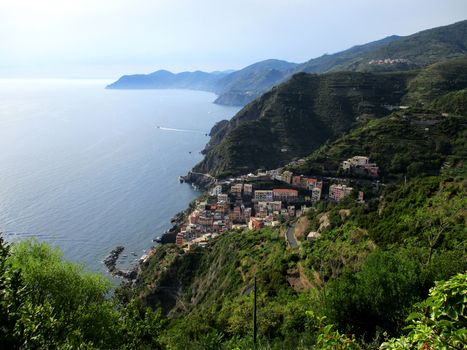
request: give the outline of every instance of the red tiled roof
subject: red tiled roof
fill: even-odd
[[[291,193],[298,194],[298,191],[293,189],[272,189],[273,193]]]

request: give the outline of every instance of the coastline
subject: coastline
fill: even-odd
[[[196,203],[206,192],[202,191],[199,196],[190,202],[188,204],[186,209],[175,214],[170,220],[172,227],[157,237],[152,240],[157,244],[148,248],[147,253],[140,257],[140,258],[136,264],[128,269],[122,269],[119,267],[118,260],[125,248],[124,246],[117,246],[109,252],[103,262],[107,269],[108,273],[115,277],[120,277],[125,281],[130,282],[136,280],[140,271],[140,267],[154,254],[158,247],[167,244],[175,244],[177,234],[186,222],[188,215],[194,210]]]

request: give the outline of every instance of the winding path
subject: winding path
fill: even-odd
[[[285,236],[288,244],[291,248],[295,249],[299,247],[299,244],[295,236],[294,231],[294,226],[288,226]]]

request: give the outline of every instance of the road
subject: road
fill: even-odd
[[[297,240],[294,234],[294,226],[290,226],[287,228],[286,235],[286,240],[288,244],[291,248],[298,248],[299,245]]]

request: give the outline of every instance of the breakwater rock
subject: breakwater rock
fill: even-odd
[[[107,257],[103,261],[107,268],[109,272],[114,276],[118,276],[130,280],[136,278],[137,274],[137,267],[129,270],[122,270],[117,267],[117,262],[120,255],[125,248],[122,246],[118,246],[112,250]]]

